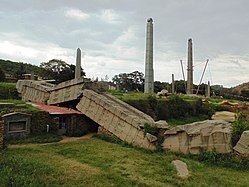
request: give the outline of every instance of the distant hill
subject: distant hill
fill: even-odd
[[[232,93],[234,94],[241,95],[247,97],[249,97],[249,82],[245,83],[244,83],[235,87],[231,88]]]
[[[22,68],[25,73],[29,73],[34,72],[34,74],[39,75],[41,76],[42,72],[43,69],[37,66],[25,63],[19,62],[15,62],[7,60],[4,60],[0,59],[0,67],[4,72],[5,73],[10,75],[14,75]],[[21,67],[22,66],[24,67]]]

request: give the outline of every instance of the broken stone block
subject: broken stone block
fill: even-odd
[[[150,143],[151,141],[151,143],[157,141],[157,137],[151,134],[147,133],[146,132],[146,136]]]
[[[234,148],[233,148],[240,156],[249,158],[249,131],[244,131],[241,136],[241,137]]]
[[[162,145],[164,150],[166,151],[181,152],[185,154],[189,153],[196,154],[200,153],[202,151],[215,151],[219,153],[229,153],[232,151],[231,142],[231,132],[232,128],[231,124],[223,120],[207,120],[205,121],[197,122],[190,124],[183,125],[177,126],[171,129],[166,131],[164,134],[165,139]]]
[[[224,120],[228,122],[234,122],[235,120],[236,114],[234,112],[224,111],[219,111],[215,113],[212,117],[213,120]]]

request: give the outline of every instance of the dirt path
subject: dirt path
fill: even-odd
[[[58,143],[65,143],[81,140],[87,140],[91,138],[93,138],[91,137],[97,133],[91,133],[80,137],[71,137],[63,136],[63,139]]]
[[[77,141],[82,140],[88,140],[92,138],[96,133],[89,133],[89,134],[79,137],[71,137],[63,136],[63,139],[62,140],[58,142],[44,143],[35,143],[19,144],[11,144],[7,146],[13,148],[26,147],[31,147],[40,146],[47,145],[55,143],[65,143]]]

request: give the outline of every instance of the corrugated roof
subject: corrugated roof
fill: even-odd
[[[82,113],[76,110],[70,108],[62,107],[55,106],[49,105],[47,105],[43,103],[31,103],[33,106],[44,111],[46,111],[50,114],[57,115],[69,115],[78,114],[82,114]]]

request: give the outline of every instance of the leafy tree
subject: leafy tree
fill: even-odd
[[[112,79],[114,83],[118,85],[120,89],[124,89],[130,91],[134,91],[136,90],[143,91],[144,79],[144,75],[143,73],[138,71],[135,71],[131,73],[122,73],[118,75],[115,75]]]
[[[241,90],[241,96],[248,98],[249,98],[249,89],[245,89]]]
[[[169,92],[170,84],[166,82],[155,81],[154,84],[154,91],[155,93],[159,92],[164,89],[168,90]]]
[[[23,74],[25,74],[26,73],[25,68],[23,62],[22,64],[21,62],[19,67],[14,74],[14,77],[18,79],[23,79]]]
[[[181,93],[186,94],[186,81],[182,80],[178,80],[180,81],[175,81],[175,89],[177,93]]]
[[[3,82],[5,79],[5,74],[1,68],[0,69],[0,82]]]
[[[51,78],[55,79],[56,83],[58,83],[66,81],[74,78],[75,74],[75,65],[70,65],[65,62],[61,60],[55,59],[49,60],[51,61],[41,63],[40,67],[43,68],[44,68],[44,74],[45,78]],[[81,69],[81,75],[84,76],[85,76],[85,73],[83,71],[83,69]]]

